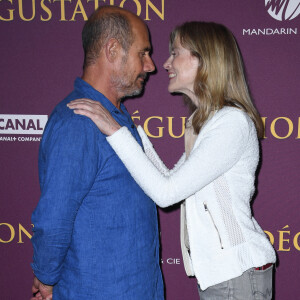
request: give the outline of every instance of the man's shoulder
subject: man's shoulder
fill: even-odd
[[[47,139],[59,135],[73,134],[74,136],[83,138],[87,137],[92,138],[92,136],[97,140],[105,139],[104,135],[100,132],[94,123],[87,117],[80,115],[75,114],[74,111],[68,108],[67,104],[71,101],[85,96],[77,91],[72,91],[69,95],[56,105],[51,114],[46,125],[43,136],[43,139]]]
[[[85,117],[78,115],[74,114],[74,111],[68,108],[67,105],[70,101],[81,98],[85,97],[84,96],[83,94],[78,92],[79,91],[73,91],[56,105],[50,115],[48,122],[49,124],[54,123],[58,125],[59,124],[61,125],[66,124],[69,122],[85,122],[89,123],[88,121],[89,119]]]
[[[67,106],[68,103],[73,100],[84,97],[85,96],[77,91],[73,90],[73,91],[55,106],[50,116],[58,114],[60,117],[64,119],[73,117],[74,113],[73,114],[73,110],[69,109]]]

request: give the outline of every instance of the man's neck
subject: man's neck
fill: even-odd
[[[93,76],[87,72],[84,72],[83,76],[81,78],[95,89],[105,96],[116,108],[120,110],[120,107],[121,99],[114,90],[115,89],[110,88],[110,82],[104,78],[100,80],[95,76]]]

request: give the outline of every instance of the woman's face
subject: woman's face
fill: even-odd
[[[168,71],[169,79],[168,91],[171,93],[175,92],[179,92],[185,94],[191,98],[194,103],[193,98],[195,98],[194,89],[194,83],[198,68],[199,64],[199,59],[191,55],[190,51],[182,47],[177,36],[174,42],[173,46],[171,50],[171,55],[164,64],[164,68]]]

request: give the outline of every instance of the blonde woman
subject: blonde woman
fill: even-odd
[[[272,269],[277,257],[269,241],[251,213],[250,203],[254,191],[255,174],[259,159],[259,147],[258,138],[263,137],[263,126],[259,115],[251,100],[245,78],[241,56],[235,38],[225,26],[213,23],[197,22],[188,22],[174,29],[170,37],[170,56],[163,66],[168,72],[170,81],[168,88],[169,92],[182,93],[187,98],[194,110],[186,125],[185,140],[185,152],[173,170],[169,171],[158,157],[142,128],[138,129],[144,143],[144,152],[125,127],[121,128],[101,105],[90,100],[76,100],[69,106],[75,113],[84,115],[92,119],[103,133],[108,135],[107,140],[128,169],[136,181],[151,198],[161,207],[166,207],[182,201],[181,214],[181,244],[185,269],[188,276],[196,276],[201,300],[206,299],[272,299]]]

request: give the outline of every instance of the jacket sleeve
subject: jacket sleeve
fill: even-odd
[[[185,160],[186,155],[184,153],[175,165],[173,169],[169,170],[165,165],[163,161],[162,161],[157,153],[154,148],[153,145],[144,131],[140,125],[137,129],[142,141],[145,153],[148,158],[157,169],[159,172],[166,176],[170,176],[172,174],[182,165]]]
[[[34,251],[32,268],[37,278],[45,284],[52,285],[58,282],[63,262],[65,258],[71,242],[73,227],[77,213],[86,194],[88,193],[94,182],[98,167],[99,151],[97,145],[97,133],[95,129],[93,131],[91,121],[83,117],[75,116],[67,122],[61,121],[57,121],[50,131],[44,134],[40,151],[40,172],[41,196],[37,206],[32,215],[32,221],[34,225],[32,241]]]
[[[187,198],[201,189],[229,170],[240,158],[244,151],[248,141],[250,121],[246,115],[239,111],[230,111],[230,113],[225,113],[215,117],[207,127],[200,143],[191,153],[187,160],[174,173],[169,176],[165,176],[158,171],[148,159],[132,137],[129,131],[123,127],[107,139],[110,144],[123,162],[135,180],[142,188],[148,196],[152,198],[154,202],[161,207],[167,207]]]

